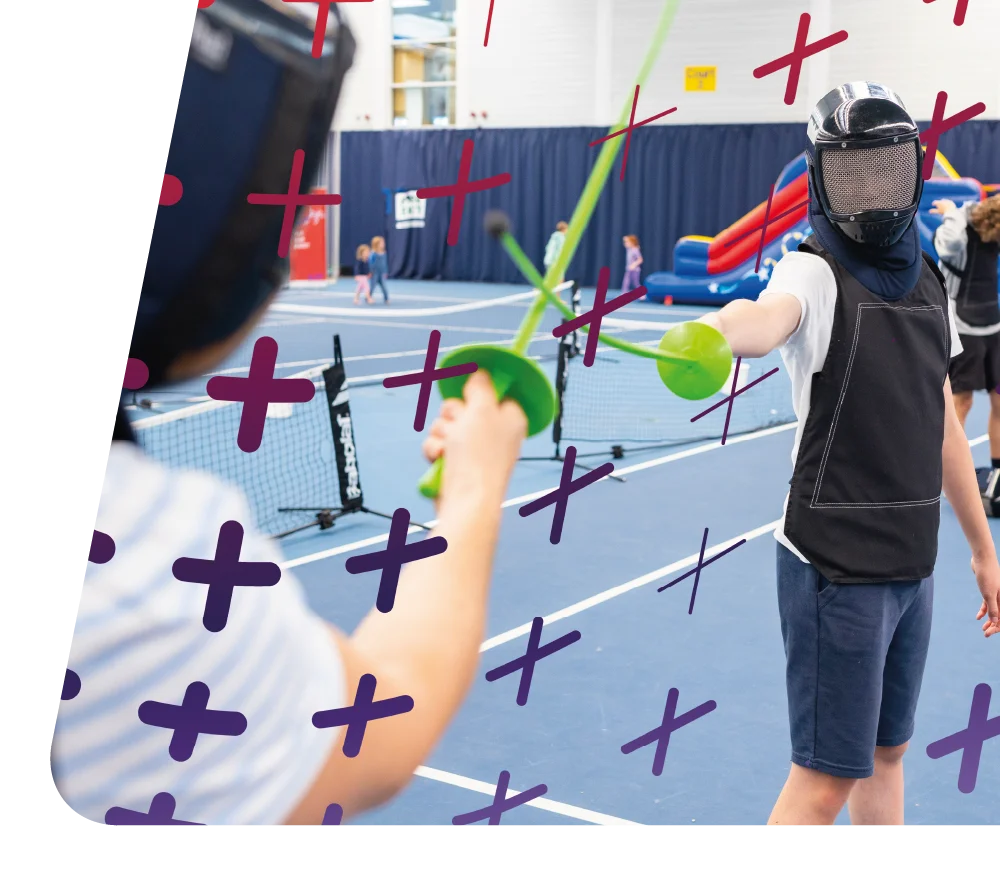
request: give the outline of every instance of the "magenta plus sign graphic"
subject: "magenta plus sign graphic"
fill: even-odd
[[[611,139],[626,134],[626,139],[620,176],[620,180],[624,182],[632,134],[638,128],[674,112],[679,108],[675,107],[662,112],[636,123],[635,118],[636,108],[640,90],[640,86],[636,85],[632,106],[629,125],[624,129],[607,135],[589,144],[592,147]]]
[[[576,480],[572,479],[577,451],[576,446],[568,446],[566,450],[560,484],[555,490],[519,508],[520,517],[527,517],[551,505],[555,505],[552,527],[550,533],[550,543],[559,544],[569,497],[609,474],[614,470],[613,462],[607,462]]]
[[[958,779],[958,788],[962,793],[969,794],[975,789],[976,782],[984,744],[986,740],[1000,736],[1000,714],[992,718],[988,717],[991,698],[991,687],[985,683],[980,683],[975,687],[967,728],[936,741],[927,746],[926,753],[932,759],[937,759],[958,751],[963,752]]]
[[[471,824],[488,818],[488,825],[499,825],[503,813],[513,809],[545,794],[548,790],[546,784],[540,784],[526,791],[507,797],[510,775],[509,771],[504,770],[500,773],[493,803],[489,806],[464,814],[453,817],[452,824],[457,825]]]
[[[315,393],[315,386],[311,380],[303,378],[274,379],[274,374],[278,351],[278,343],[272,337],[261,337],[255,343],[248,377],[218,376],[211,378],[206,385],[208,396],[216,400],[243,403],[237,439],[238,448],[247,453],[255,452],[261,445],[269,403],[298,403],[311,401]]]
[[[968,9],[969,0],[957,0],[955,15],[953,21],[956,26],[961,26],[964,24]],[[936,0],[923,0],[924,4],[928,4],[936,2]]]
[[[361,749],[368,722],[407,713],[413,709],[414,701],[409,695],[403,695],[383,700],[373,701],[377,683],[375,676],[365,673],[359,680],[354,705],[330,710],[317,711],[312,718],[312,724],[319,729],[347,726],[343,747],[344,755],[352,758],[357,756]]]
[[[282,574],[278,565],[272,562],[243,562],[239,560],[244,534],[243,526],[237,521],[226,521],[219,530],[215,559],[203,559],[183,557],[175,560],[172,569],[173,576],[181,582],[207,584],[208,590],[202,623],[209,632],[219,632],[226,626],[235,587],[269,587],[277,584]]]
[[[695,568],[689,571],[665,585],[658,588],[657,592],[661,592],[693,575],[695,576],[688,613],[692,615],[702,569],[746,543],[746,539],[742,539],[707,560],[704,559],[709,529],[705,527],[698,562]]]
[[[494,682],[521,669],[521,676],[516,701],[519,706],[525,706],[527,701],[535,665],[538,661],[576,642],[581,638],[580,632],[575,630],[554,640],[544,646],[540,646],[543,618],[535,617],[532,622],[527,650],[523,656],[486,672],[486,681]]]
[[[346,560],[345,567],[350,574],[357,574],[382,569],[376,607],[381,613],[389,613],[393,608],[402,565],[441,554],[447,549],[447,540],[442,536],[437,536],[410,544],[405,543],[410,519],[409,511],[401,507],[393,513],[386,550],[352,557]]]
[[[278,256],[283,259],[288,255],[295,216],[297,208],[306,205],[340,205],[342,200],[339,194],[303,194],[299,192],[303,171],[305,155],[304,150],[299,149],[294,152],[293,163],[287,194],[274,194],[252,193],[247,196],[247,202],[254,205],[285,206],[283,222],[279,239]]]
[[[165,792],[161,792],[153,797],[148,813],[144,813],[115,806],[109,809],[105,815],[105,824],[110,825],[183,825],[192,826],[204,824],[180,820],[173,818],[176,802],[173,796]]]
[[[948,118],[944,119],[944,111],[948,96],[946,92],[942,91],[937,94],[932,122],[928,128],[921,136],[920,141],[926,145],[923,176],[926,181],[932,176],[940,138],[942,134],[985,112],[986,106],[983,102],[979,102]]]
[[[434,381],[475,373],[478,368],[476,363],[466,363],[443,369],[435,369],[441,336],[440,330],[431,330],[423,371],[407,375],[390,377],[383,380],[383,387],[394,388],[417,384],[420,388],[417,407],[413,424],[414,430],[419,432],[424,429],[432,386]]]
[[[678,689],[671,688],[668,695],[661,725],[631,741],[621,747],[622,753],[627,755],[652,743],[656,743],[652,771],[655,776],[661,776],[672,732],[706,715],[717,708],[715,700],[710,700],[679,716],[675,716],[679,695]]]
[[[169,748],[170,757],[179,762],[187,761],[192,755],[199,735],[238,736],[245,732],[247,725],[246,717],[239,712],[212,710],[207,709],[211,689],[204,683],[196,681],[188,685],[181,705],[170,704],[153,701],[142,702],[138,710],[139,720],[144,724],[173,730]]]
[[[583,364],[587,367],[593,366],[596,355],[602,318],[647,294],[646,288],[642,286],[621,294],[606,304],[605,299],[609,287],[610,267],[602,267],[599,273],[599,278],[592,309],[553,329],[552,335],[557,338],[565,337],[586,325],[590,325],[588,332]]]
[[[789,76],[784,98],[784,103],[791,106],[794,102],[804,60],[848,39],[848,31],[842,30],[810,44],[806,44],[811,17],[808,13],[802,13],[800,17],[794,47],[791,53],[780,57],[757,68],[752,72],[755,78],[760,79],[785,68],[789,68]]]
[[[458,180],[454,185],[421,188],[415,193],[419,199],[427,199],[454,196],[455,200],[452,210],[449,227],[447,242],[449,246],[457,245],[467,194],[484,191],[504,185],[510,182],[512,178],[508,172],[475,181],[470,181],[471,167],[474,149],[474,140],[466,139],[463,143]]]
[[[741,357],[738,357],[733,373],[733,379],[730,394],[712,406],[690,419],[692,423],[707,415],[723,405],[727,406],[727,413],[720,445],[725,445],[728,434],[732,411],[735,398],[754,387],[779,371],[779,368],[775,367],[760,377],[747,384],[743,388],[736,390],[740,371]]]

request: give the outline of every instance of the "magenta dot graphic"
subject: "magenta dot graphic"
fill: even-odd
[[[173,730],[168,752],[175,761],[182,762],[190,759],[200,735],[225,736],[238,736],[245,732],[247,725],[246,717],[238,712],[214,710],[207,709],[211,689],[204,683],[195,681],[188,685],[182,704],[177,705],[152,701],[143,702],[138,709],[139,720],[144,724]]]
[[[97,564],[104,564],[111,560],[115,554],[116,548],[115,543],[111,536],[98,530],[94,530],[88,558],[90,562]]]
[[[177,204],[183,196],[183,185],[178,177],[168,174],[164,174],[159,201],[159,206],[171,206]]]
[[[65,674],[61,697],[61,700],[66,701],[74,699],[80,693],[81,687],[81,680],[78,674],[71,669],[67,669]]]
[[[148,813],[135,811],[116,806],[109,809],[105,815],[105,823],[109,825],[176,825],[197,826],[203,824],[173,818],[176,802],[173,796],[166,792],[161,792],[153,797]]]
[[[147,366],[141,359],[135,358],[129,358],[127,362],[123,387],[128,390],[138,390],[145,386],[149,378],[149,371]]]

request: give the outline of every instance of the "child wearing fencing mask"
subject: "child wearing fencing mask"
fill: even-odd
[[[776,531],[778,600],[785,654],[792,765],[769,824],[832,824],[846,803],[854,824],[903,823],[903,754],[911,737],[928,646],[942,486],[972,550],[972,569],[980,594],[971,610],[987,637],[1000,633],[1000,568],[982,505],[969,446],[956,412],[949,380],[949,364],[963,351],[939,269],[922,251],[914,219],[923,189],[923,156],[917,127],[896,93],[881,84],[849,83],[829,92],[813,110],[808,125],[811,235],[776,265],[768,286],[757,302],[739,300],[702,319],[724,333],[736,356],[758,357],[778,348],[790,375],[798,424],[792,454],[792,475],[781,524]]]

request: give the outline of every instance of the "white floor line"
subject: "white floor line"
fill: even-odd
[[[599,825],[638,825],[643,824],[566,804],[543,797],[537,797],[523,805]],[[456,774],[420,765],[415,772],[417,776],[494,797],[496,789],[496,784],[487,783]],[[508,789],[507,796],[512,797],[522,793],[514,789]]]
[[[337,546],[283,562],[280,567],[284,569],[291,569],[383,542],[388,539],[389,532],[346,544]],[[723,447],[720,441],[712,442],[616,470],[615,475],[620,476],[637,472]],[[729,439],[726,445],[730,446],[775,434],[795,428],[797,423],[790,423],[735,437]],[[505,500],[501,505],[501,509],[523,504],[547,494],[558,487],[552,486],[535,492]],[[415,526],[408,528],[408,534],[423,531]],[[432,527],[437,524],[437,519],[425,521],[425,524]],[[609,478],[604,476],[600,482]]]

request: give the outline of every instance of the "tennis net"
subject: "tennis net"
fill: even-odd
[[[248,498],[258,530],[278,537],[314,525],[327,529],[342,514],[365,509],[359,476],[345,370],[338,337],[334,337],[334,362],[296,374],[295,378],[312,379],[317,391],[309,402],[294,404],[270,404],[260,449],[250,454],[240,451],[236,441],[243,406],[238,403],[212,400],[132,421],[131,426],[138,442],[149,456],[171,467],[207,471],[240,488]]]
[[[661,381],[654,361],[601,346],[591,367],[585,367],[580,349],[568,338],[561,343],[558,355],[556,384],[560,407],[553,429],[557,458],[562,441],[590,441],[611,443],[610,453],[616,458],[629,451],[722,438],[729,408],[726,403],[692,422],[701,413],[731,394],[733,373],[720,392],[707,400],[686,401],[670,393]],[[736,390],[744,389],[778,366],[778,371],[739,394],[733,402],[728,429],[728,437],[796,421],[789,378],[776,351],[764,358],[741,361]],[[655,349],[662,334],[658,326],[656,338],[635,342]],[[626,329],[641,330],[640,322],[630,322],[635,327],[608,327],[609,333]],[[627,449],[624,444],[642,444]]]

